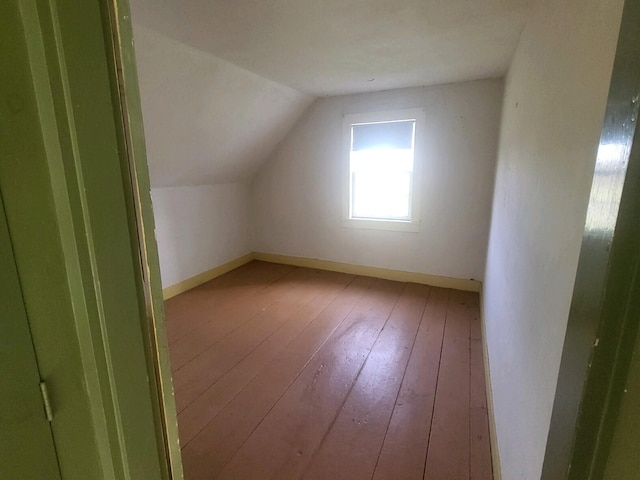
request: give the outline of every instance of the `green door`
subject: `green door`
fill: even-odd
[[[39,7],[35,0],[0,0],[0,63],[2,75],[0,79],[0,190],[2,197],[1,279],[0,384],[0,479],[14,480],[101,480],[127,477],[114,475],[104,423],[105,409],[97,383],[88,330],[83,323],[83,298],[75,268],[74,243],[68,239],[73,232],[65,215],[68,202],[60,165],[59,128],[52,105],[51,74],[55,65],[44,57],[45,41],[43,27],[48,10]],[[43,402],[40,396],[40,379],[46,380],[52,422],[44,418]]]
[[[0,196],[0,316],[2,329],[0,336],[0,407],[0,468],[3,478],[56,480],[60,478],[50,425],[46,417],[40,386],[40,378],[16,267],[3,204]]]
[[[21,297],[38,366],[27,370],[2,354],[1,363],[38,393],[40,379],[46,381],[51,415],[50,430],[56,452],[18,434],[26,433],[16,425],[15,432],[3,426],[9,411],[16,408],[8,385],[16,381],[13,377],[3,379],[0,408],[0,479],[131,480],[170,479],[165,451],[179,452],[176,440],[170,443],[161,422],[175,424],[175,414],[167,421],[160,413],[171,410],[159,401],[156,358],[162,345],[154,341],[157,299],[145,288],[151,266],[141,251],[134,192],[133,176],[124,137],[124,110],[120,101],[119,51],[110,42],[115,39],[114,26],[121,27],[129,18],[126,1],[104,0],[0,0],[0,187],[4,222],[10,234],[12,251],[3,254],[2,273],[7,274],[4,257],[13,258],[12,271],[18,275],[20,289],[14,296]],[[5,464],[15,460],[17,466],[44,468],[37,472],[14,472]],[[0,347],[14,347],[16,340],[0,331]],[[60,473],[48,474],[45,466],[57,463]],[[171,394],[170,377],[164,376],[162,386]],[[43,414],[42,400],[36,407],[27,410]],[[6,326],[5,313],[1,309],[0,325]],[[2,274],[3,306],[6,280]],[[123,16],[123,23],[116,22],[116,13]],[[145,302],[154,302],[154,312]],[[133,53],[130,40],[126,51]]]

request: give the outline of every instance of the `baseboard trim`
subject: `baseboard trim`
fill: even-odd
[[[479,297],[480,299],[480,314],[482,334],[482,343],[484,366],[486,395],[487,399],[488,415],[490,434],[490,440],[492,461],[493,475],[494,480],[502,480],[500,458],[497,437],[495,417],[490,365],[486,332],[486,327],[484,309],[484,293],[481,289]]]
[[[277,263],[309,268],[374,277],[404,282],[410,282],[445,288],[476,292],[481,292],[481,281],[469,279],[463,279],[390,269],[344,263],[319,259],[308,258],[261,252],[253,252],[254,259],[273,263]]]
[[[476,292],[481,292],[481,282],[473,279],[464,279],[382,268],[331,261],[326,260],[291,256],[262,252],[252,252],[189,278],[163,289],[163,296],[165,300],[198,286],[254,260],[259,260],[271,263],[275,263],[367,276],[403,282],[410,282],[445,288]]]
[[[165,300],[198,286],[241,266],[248,263],[254,259],[254,253],[250,253],[235,259],[194,276],[170,286],[163,289],[163,297]]]

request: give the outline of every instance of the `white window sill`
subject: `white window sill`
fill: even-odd
[[[418,221],[405,221],[383,220],[364,219],[354,218],[343,218],[342,222],[344,227],[364,229],[394,231],[418,233],[420,225]]]

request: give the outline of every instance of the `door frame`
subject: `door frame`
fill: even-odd
[[[542,480],[593,480],[603,478],[621,402],[625,394],[625,385],[640,321],[640,231],[636,214],[640,209],[640,139],[637,135],[640,106],[640,9],[640,2],[627,0],[624,6],[606,111],[601,136],[564,345],[542,472]]]
[[[109,33],[107,41],[113,86],[113,102],[117,112],[118,132],[129,177],[127,181],[129,218],[132,235],[139,256],[138,283],[140,290],[139,294],[144,300],[143,328],[145,332],[146,354],[150,372],[155,379],[156,407],[154,413],[158,433],[162,438],[171,479],[182,479],[183,475],[175,399],[173,391],[161,280],[149,175],[135,52],[133,30],[129,0],[103,0],[105,31]]]
[[[128,0],[14,0],[25,29],[25,46],[19,55],[26,78],[2,89],[0,127],[9,134],[8,144],[35,145],[34,150],[0,159],[0,182],[18,269],[39,364],[52,394],[54,439],[64,479],[183,479],[164,318],[164,311],[153,218]],[[3,53],[16,51],[12,42],[3,42]],[[20,130],[11,123],[20,118],[27,127]],[[58,343],[47,341],[52,332]]]
[[[46,478],[50,480],[62,480],[51,428],[51,411],[47,412],[43,407],[43,394],[47,392],[45,383],[43,384],[36,357],[24,302],[24,297],[20,283],[2,197],[0,191],[0,286],[0,313],[2,320],[2,335],[0,341],[0,389],[3,393],[0,397],[0,408],[4,409],[0,422],[2,430],[0,437],[0,470],[10,478]]]

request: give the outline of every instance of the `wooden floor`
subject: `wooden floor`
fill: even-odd
[[[426,479],[442,480],[491,479],[492,474],[477,294],[255,261],[166,302],[168,329],[184,467],[186,480],[215,479],[391,479],[395,480]]]

